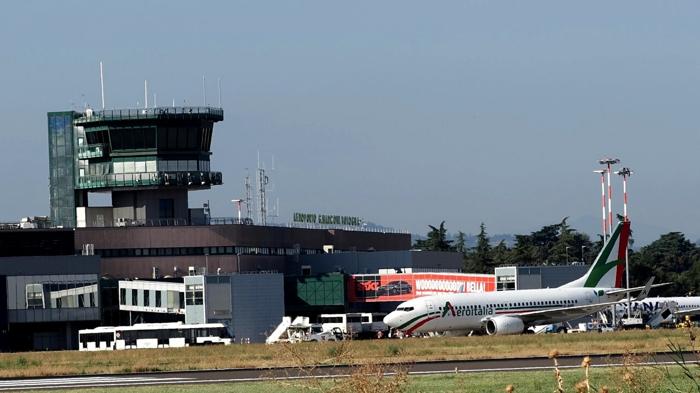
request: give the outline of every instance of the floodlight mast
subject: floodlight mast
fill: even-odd
[[[627,206],[628,202],[627,191],[627,178],[631,176],[634,172],[630,170],[630,168],[624,167],[620,170],[615,172],[617,174],[623,177],[623,212],[624,220],[627,221],[628,219]]]
[[[614,172],[623,177],[623,198],[624,204],[623,211],[624,221],[627,222],[628,220],[627,206],[628,202],[627,191],[627,178],[631,176],[633,173],[629,168],[624,167],[619,171]],[[625,261],[626,283],[627,288],[629,289],[629,265],[628,246],[625,250]],[[629,291],[627,294],[627,312],[628,318],[631,318],[631,299]]]
[[[601,195],[602,217],[602,225],[603,245],[607,240],[607,230],[606,209],[605,186],[605,176],[606,172],[605,168],[600,170],[595,170],[592,172],[601,174]]]
[[[620,162],[620,160],[616,158],[607,158],[600,159],[599,162],[602,165],[607,165],[607,174],[608,196],[608,227],[610,236],[612,236],[613,229],[612,210],[612,188],[611,179],[612,165]]]

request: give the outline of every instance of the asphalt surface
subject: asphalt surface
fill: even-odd
[[[79,388],[141,386],[153,385],[164,386],[176,384],[222,383],[311,378],[328,378],[345,377],[357,370],[351,366],[324,366],[304,369],[298,368],[248,369],[234,369],[154,373],[67,377],[9,379],[0,379],[0,391],[75,389]],[[404,370],[411,375],[424,375],[449,373],[532,371],[553,369],[553,360],[548,358],[517,358],[513,359],[499,359],[431,362],[420,362],[402,365],[384,365],[385,374],[389,375]],[[592,367],[610,367],[623,365],[624,359],[623,355],[593,355],[591,359]],[[582,356],[560,356],[558,360],[560,369],[581,367]],[[675,364],[674,357],[664,353],[648,357],[648,362],[634,364]],[[686,354],[686,359],[696,359],[692,354]]]

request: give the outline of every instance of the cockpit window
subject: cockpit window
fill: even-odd
[[[398,306],[397,311],[404,311],[409,312],[414,310],[414,307],[399,307]]]

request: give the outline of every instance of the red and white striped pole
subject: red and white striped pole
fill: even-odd
[[[607,241],[607,231],[606,210],[605,187],[605,176],[606,170],[602,169],[603,170],[595,170],[594,173],[599,173],[601,176],[601,195],[602,217],[602,228],[603,242]]]
[[[624,203],[623,212],[625,222],[628,221],[627,205],[628,201],[627,194],[627,178],[633,173],[628,167],[624,167],[620,170],[615,173],[623,177],[623,193],[624,197],[623,199]],[[625,263],[626,285],[629,290],[629,263],[628,248],[625,251]],[[631,318],[631,299],[629,291],[627,294],[627,312],[628,318]]]
[[[612,205],[612,187],[611,180],[612,164],[620,163],[620,160],[616,158],[606,158],[599,160],[599,164],[607,165],[607,173],[608,195],[608,223],[609,235],[612,236],[613,230]]]
[[[633,173],[630,169],[625,167],[615,173],[623,177],[623,201],[624,205],[623,210],[624,220],[628,222],[628,211],[627,204],[628,206],[627,185],[627,178]]]

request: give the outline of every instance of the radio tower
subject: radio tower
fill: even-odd
[[[265,172],[264,168],[258,167],[258,180],[259,204],[259,221],[260,225],[266,225],[267,218],[266,193],[266,189],[269,179]]]
[[[612,236],[613,229],[612,208],[612,188],[611,179],[612,165],[620,162],[620,160],[616,158],[604,158],[599,160],[600,165],[607,165],[607,175],[608,197],[608,227],[610,236]]]

